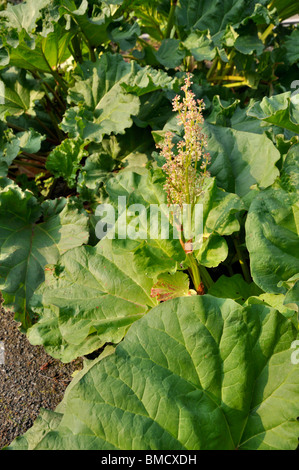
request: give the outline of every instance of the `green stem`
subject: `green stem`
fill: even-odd
[[[45,61],[49,69],[49,71],[52,75],[56,81],[62,88],[66,93],[68,93],[68,89],[66,85],[62,79],[57,71],[53,70],[46,57],[43,51],[42,52],[43,58]]]
[[[60,121],[62,118],[61,114],[59,114],[59,108],[53,106],[53,102],[50,97],[45,86],[44,87],[44,83],[43,86],[45,94],[45,109],[48,114],[53,115],[55,114]],[[49,111],[49,108],[51,108],[51,111]]]
[[[220,77],[219,76],[219,80],[223,81],[233,81],[244,82],[245,78],[241,76],[235,75],[237,76],[231,75],[224,75]],[[218,81],[218,78],[217,79]]]
[[[270,24],[262,34],[261,37],[261,39],[264,43],[266,39],[269,35],[270,35],[275,27],[275,25],[274,24]]]
[[[205,266],[199,265],[199,269],[200,275],[205,286],[208,289],[212,286],[214,282],[206,268]]]
[[[233,238],[233,242],[236,250],[237,255],[243,274],[244,277],[247,282],[250,283],[252,282],[251,276],[246,262],[243,256],[243,254],[239,247],[238,240],[235,238]]]
[[[78,35],[75,35],[72,39],[71,44],[72,42],[72,46],[73,52],[72,54],[76,62],[82,63],[83,61],[82,53],[81,51],[80,42],[78,38]]]
[[[174,24],[175,12],[177,4],[177,0],[171,0],[170,12],[169,13],[167,25],[165,35],[165,39],[169,38]]]
[[[208,71],[206,76],[207,80],[210,80],[211,77],[217,67],[218,61],[219,61],[219,57],[217,56],[214,60],[211,67],[210,67],[209,71]]]
[[[232,88],[240,87],[245,86],[247,86],[247,81],[245,78],[243,82],[240,82],[242,81],[226,84],[224,84],[223,87]]]
[[[56,91],[52,89],[52,87],[40,76],[38,72],[32,72],[33,76],[39,80],[41,81],[41,83],[45,90],[46,95],[48,96],[48,94],[46,91],[45,86],[49,91],[56,99],[58,103],[61,107],[62,111],[64,112],[66,108],[66,106],[60,98]]]
[[[192,279],[195,289],[197,292],[198,293],[200,292],[202,283],[201,279],[198,265],[192,253],[188,253],[187,255],[187,259],[188,259],[190,264],[189,269],[188,269]]]
[[[266,38],[270,35],[273,30],[275,26],[274,24],[270,24],[265,31],[261,34],[260,38],[263,43],[265,43]]]
[[[57,133],[57,135],[60,141],[64,140],[64,137],[62,132],[60,128],[59,129],[59,124],[55,115],[50,109],[49,112],[49,116],[50,116],[54,127]]]

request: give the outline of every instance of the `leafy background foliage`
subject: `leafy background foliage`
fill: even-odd
[[[28,0],[15,6],[6,2],[0,14],[0,286],[5,307],[12,309],[32,344],[42,345],[52,356],[66,362],[96,352],[103,353],[75,376],[60,407],[54,412],[44,411],[28,433],[14,442],[10,448],[187,449],[296,449],[298,436],[298,365],[291,364],[291,344],[298,337],[299,281],[299,199],[299,97],[294,86],[299,84],[298,26],[285,26],[282,21],[299,12],[297,3],[286,0],[208,0],[102,0]],[[203,204],[203,245],[194,253],[206,294],[198,297],[188,273],[190,261],[178,240],[145,239],[142,235],[134,239],[97,239],[98,207],[108,202],[117,208],[118,196],[125,196],[129,204],[165,204],[163,162],[155,146],[171,130],[178,141],[183,135],[172,110],[172,99],[180,92],[187,72],[192,74],[194,95],[205,102],[204,126],[211,163],[203,192],[198,201]],[[116,233],[125,221],[122,213],[117,213]],[[139,233],[148,235],[149,223],[139,227]],[[130,214],[126,222],[136,226],[136,214]],[[84,424],[80,416],[89,416],[89,422]]]

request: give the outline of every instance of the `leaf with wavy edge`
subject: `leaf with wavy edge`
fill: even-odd
[[[246,233],[246,243],[249,253],[252,278],[256,284],[266,292],[275,294],[286,293],[286,288],[277,284],[282,281],[286,281],[295,274],[299,272],[299,199],[297,193],[289,193],[277,185],[272,187],[258,193],[251,204],[245,225]]]
[[[27,191],[23,192],[19,187],[12,182],[0,190],[0,285],[6,308],[11,308],[15,311],[17,320],[22,322],[24,329],[30,325],[30,313],[29,302],[35,290],[44,279],[44,268],[47,263],[55,263],[61,254],[69,249],[87,242],[89,234],[87,216],[79,210],[74,203],[63,198],[55,200],[46,201],[40,205],[31,192]]]
[[[69,362],[80,356],[88,354],[100,348],[106,343],[118,343],[124,336],[129,326],[143,315],[158,302],[150,297],[152,281],[137,269],[134,260],[134,255],[129,252],[116,253],[112,246],[111,240],[104,239],[95,247],[86,246],[71,250],[61,257],[57,266],[48,266],[45,281],[35,293],[31,303],[32,310],[39,315],[39,321],[28,330],[28,337],[30,342],[35,345],[43,345],[48,353],[64,362]]]
[[[291,92],[288,92],[270,97],[264,97],[262,101],[253,103],[247,110],[247,115],[279,127],[284,128],[296,133],[299,133],[299,96],[295,95],[291,98]]]
[[[86,62],[82,64],[80,72],[81,76],[77,75],[77,80],[74,87],[70,89],[68,100],[76,105],[67,110],[61,125],[62,130],[69,134],[70,138],[80,136],[89,141],[101,142],[104,135],[117,134],[124,134],[125,130],[133,125],[132,116],[138,114],[140,103],[137,96],[125,92],[121,85],[131,71],[131,65],[124,61],[121,55],[106,53],[101,56],[97,62]]]
[[[99,450],[209,450],[261,449],[295,450],[298,443],[298,414],[299,366],[291,362],[291,345],[299,334],[291,323],[275,310],[263,305],[253,305],[243,308],[232,300],[218,299],[207,295],[174,299],[159,305],[131,327],[123,342],[117,346],[114,353],[94,362],[86,371],[82,371],[60,406],[55,429],[46,422],[44,426],[45,434],[41,435],[41,421],[37,422],[39,439],[31,431],[11,444],[10,448],[28,448],[54,450],[72,449]]]

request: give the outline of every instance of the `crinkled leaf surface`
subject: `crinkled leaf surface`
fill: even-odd
[[[253,117],[260,120],[294,132],[299,134],[299,96],[297,95],[291,96],[290,91],[285,93],[269,97],[264,97],[262,101],[253,103],[248,109],[247,112],[248,116]]]
[[[171,38],[167,39],[163,39],[161,45],[159,49],[155,54],[156,59],[166,68],[173,68],[177,67],[181,64],[183,60],[186,55],[186,51],[181,45],[180,41],[178,39]]]
[[[243,21],[247,21],[251,18],[256,22],[260,21],[261,11],[257,11],[256,6],[257,2],[253,1],[249,2],[245,0],[203,0],[199,2],[198,0],[181,0],[176,12],[177,23],[184,31],[197,30],[203,31],[209,29],[212,35],[225,31],[227,24],[239,25]],[[267,2],[261,0],[257,3],[262,7],[262,4]],[[263,15],[267,12],[263,11]],[[263,18],[263,22],[267,22]]]
[[[280,154],[274,145],[265,134],[261,135],[249,132],[239,131],[233,129],[210,125],[206,125],[205,130],[208,136],[208,143],[207,148],[211,155],[212,159],[212,163],[210,167],[211,174],[216,177],[219,186],[230,192],[234,192],[242,197],[248,194],[252,185],[257,184],[264,189],[272,184],[280,173],[275,165],[280,158]]]
[[[282,281],[278,283],[278,287],[282,286],[286,288],[287,292],[285,296],[281,296],[283,297],[283,304],[287,306],[289,309],[293,309],[294,311],[299,312],[299,273],[296,273],[296,274],[286,281]],[[299,323],[299,318],[297,315],[298,321]]]
[[[9,167],[18,154],[22,151],[30,153],[34,153],[40,150],[41,143],[45,137],[40,134],[36,131],[32,129],[28,131],[20,132],[15,135],[3,127],[2,131],[2,135],[0,141],[0,176],[6,176],[8,172]]]
[[[45,201],[41,206],[30,191],[23,191],[12,182],[0,190],[0,285],[6,307],[14,309],[17,319],[22,322],[25,328],[30,322],[29,302],[35,290],[44,279],[44,268],[47,263],[55,263],[61,254],[71,248],[87,242],[88,238],[87,216],[79,211],[73,203],[63,199]]]
[[[136,22],[132,24],[127,23],[115,25],[110,29],[108,34],[111,41],[116,42],[122,50],[127,51],[125,50],[131,49],[135,46],[137,38],[140,36],[141,32],[139,24]]]
[[[257,296],[255,295],[247,299],[244,305],[259,304],[265,305],[266,304],[273,308],[277,310],[283,315],[288,318],[294,318],[295,311],[291,306],[289,308],[285,306],[284,301],[286,297],[284,294],[276,294],[264,293]],[[296,328],[298,325],[295,320]]]
[[[26,448],[28,450],[33,450],[47,433],[48,432],[56,429],[63,415],[53,411],[48,410],[41,408],[40,410],[40,414],[35,421],[33,427],[28,430],[24,436],[20,436],[18,440],[14,442],[14,450],[22,450]]]
[[[299,61],[299,30],[295,28],[292,32],[286,39],[285,43],[286,53],[286,57],[289,64],[291,65]]]
[[[136,268],[133,253],[123,251],[116,253],[110,240],[105,239],[101,241],[97,247],[86,246],[71,250],[61,257],[57,266],[48,266],[45,281],[35,293],[31,303],[32,310],[40,315],[39,321],[28,330],[28,338],[32,344],[42,344],[53,357],[58,358],[64,362],[69,362],[78,357],[89,353],[103,346],[106,342],[117,343],[123,338],[129,326],[147,312],[149,308],[155,306],[157,302],[149,296],[153,282]]]
[[[159,276],[157,281],[154,285],[151,291],[151,296],[159,301],[164,301],[172,299],[179,297],[187,296],[195,294],[196,296],[196,291],[190,291],[189,286],[190,280],[187,274],[180,271],[173,274],[163,273]]]
[[[85,186],[90,189],[93,190],[97,189],[99,185],[111,177],[111,172],[116,164],[115,160],[111,156],[104,153],[95,153],[88,156],[84,166],[80,172],[78,182],[79,187],[83,187]]]
[[[106,53],[95,63],[89,62],[82,63],[81,72],[81,78],[77,77],[78,79],[74,87],[69,90],[69,101],[77,105],[69,108],[66,112],[60,127],[72,137],[80,136],[83,138],[92,141],[101,142],[104,135],[117,134],[124,134],[125,129],[131,127],[133,123],[132,116],[138,114],[140,103],[137,96],[125,92],[121,85],[125,78],[131,71],[131,65],[124,61],[121,55]]]
[[[70,18],[72,18],[75,24],[78,25],[79,29],[92,47],[96,47],[109,42],[108,28],[113,19],[109,6],[105,6],[103,2],[100,2],[102,7],[93,9],[93,14],[89,18],[87,10],[89,6],[89,2],[87,0],[83,0],[78,9],[77,6],[78,2],[71,0],[60,1],[61,5],[59,11],[60,15],[64,14],[67,21],[67,28],[70,27]]]
[[[246,243],[250,256],[251,272],[254,282],[266,292],[271,293],[286,293],[286,288],[276,286],[281,281],[286,281],[295,274],[299,272],[299,238],[298,234],[299,222],[299,198],[297,193],[289,193],[277,185],[260,192],[255,198],[250,207],[246,223]]]
[[[154,69],[150,66],[140,67],[133,63],[132,67],[134,67],[131,73],[121,85],[127,92],[131,92],[141,96],[148,93],[162,89],[172,89],[176,84],[176,80],[169,76],[166,72],[162,70],[158,70]]]
[[[69,58],[71,54],[68,48],[69,43],[73,35],[73,32],[65,30],[59,23],[55,22],[54,26],[44,35],[41,33],[35,33],[34,39],[23,30],[19,34],[15,44],[10,42],[4,35],[2,39],[5,45],[5,49],[9,55],[9,65],[34,72],[38,71],[42,72],[51,73],[53,69],[56,69],[58,65],[63,63]]]
[[[26,2],[14,5],[8,3],[5,10],[0,13],[0,16],[6,18],[8,28],[9,27],[16,28],[20,31],[24,28],[29,34],[34,30],[36,26],[36,22],[42,15],[41,10],[49,3],[48,0],[26,0]]]
[[[48,157],[46,163],[46,168],[56,177],[63,177],[71,189],[75,185],[77,172],[80,168],[80,163],[83,157],[87,156],[88,152],[84,150],[85,142],[80,138],[75,139],[66,139],[51,152]]]
[[[122,342],[116,348],[114,354],[97,361],[83,374],[66,395],[61,421],[51,430],[47,419],[44,426],[45,436],[41,435],[42,421],[37,422],[38,440],[32,431],[10,445],[11,449],[18,448],[18,442],[25,448],[43,449],[152,450],[232,450],[236,449],[253,450],[260,449],[295,450],[298,444],[299,384],[299,366],[291,363],[291,343],[299,337],[295,327],[278,312],[263,305],[252,305],[244,308],[232,300],[219,299],[207,295],[175,299],[162,303],[133,325]]]
[[[193,55],[196,61],[211,60],[215,58],[217,52],[214,44],[210,37],[206,32],[198,31],[193,31],[187,38],[183,43],[184,47]]]
[[[258,295],[262,293],[261,289],[257,287],[254,283],[247,283],[241,274],[234,274],[233,276],[229,277],[222,275],[211,287],[208,292],[211,295],[221,298],[229,298],[234,300],[242,305],[246,301],[248,297]]]
[[[139,267],[149,276],[153,277],[162,272],[169,271],[174,272],[177,268],[179,263],[185,260],[185,254],[174,228],[171,224],[171,212],[168,208],[166,194],[163,188],[164,176],[160,169],[153,172],[145,168],[140,168],[124,170],[108,180],[105,188],[110,201],[118,210],[115,229],[117,241],[113,242],[135,251]],[[157,216],[158,223],[154,224]]]
[[[235,116],[236,112],[240,111],[240,108],[238,108],[238,104],[241,103],[239,99],[228,102],[221,100],[219,95],[214,95],[212,103],[212,110],[206,121],[213,124],[225,127],[232,127],[236,128],[232,125],[232,120]],[[248,127],[247,130],[248,132]]]
[[[106,188],[111,203],[118,204],[118,197],[124,197],[127,208],[136,209],[136,214],[126,219],[124,213],[117,222],[116,229],[120,227],[123,239],[117,241],[133,249],[139,254],[138,261],[148,275],[153,276],[166,271],[174,272],[180,263],[184,262],[185,254],[180,243],[176,225],[172,225],[171,216],[171,209],[167,205],[166,194],[163,188],[165,178],[162,170],[157,170],[153,173],[142,168],[134,171],[124,171],[107,181]],[[202,217],[202,223],[198,220],[197,228],[193,226],[193,251],[200,264],[209,267],[214,267],[226,259],[228,252],[228,247],[224,236],[229,235],[239,230],[240,226],[236,215],[245,208],[240,198],[235,194],[227,193],[217,187],[215,178],[207,178],[202,196],[196,201],[199,209],[195,216]],[[154,206],[161,211],[164,222],[170,219],[169,234],[161,230],[161,225],[157,226],[157,232],[154,227],[156,214]],[[140,204],[147,210],[143,218],[138,211],[136,204]],[[126,225],[133,228],[124,233],[124,220],[128,220]],[[136,236],[132,232],[136,226]],[[136,238],[132,240],[132,233]]]
[[[1,75],[1,80],[5,85],[0,87],[0,117],[2,120],[9,116],[14,115],[18,116],[24,113],[33,114],[35,113],[34,109],[36,101],[40,99],[44,96],[44,92],[40,91],[34,81],[27,78],[25,71],[19,71],[15,68],[11,68]]]
[[[295,145],[291,146],[284,160],[282,169],[281,174],[281,183],[284,189],[290,192],[299,192],[299,144]]]
[[[240,229],[240,225],[236,215],[244,209],[241,199],[235,194],[225,192],[217,187],[215,178],[207,178],[203,190],[203,195],[198,198],[196,204],[202,204],[202,234],[203,236],[199,248],[195,247],[194,254],[199,263],[207,267],[215,267],[225,260],[228,254],[228,246],[224,236],[232,234]]]
[[[86,197],[90,204],[93,203],[95,211],[98,204],[103,201],[102,196],[102,187],[111,177],[112,171],[119,169],[119,167],[124,166],[128,169],[138,167],[145,167],[148,161],[151,160],[151,153],[153,149],[153,140],[149,129],[140,129],[134,125],[125,131],[125,134],[116,136],[113,135],[108,138],[104,138],[100,144],[91,144],[88,151],[95,152],[90,154],[86,160],[84,166],[79,173],[77,189],[84,199]]]

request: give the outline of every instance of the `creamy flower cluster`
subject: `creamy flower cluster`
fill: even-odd
[[[181,206],[184,204],[194,204],[197,196],[202,193],[202,188],[205,177],[209,175],[207,169],[210,162],[210,154],[203,151],[207,145],[207,139],[205,135],[202,131],[203,117],[202,112],[204,108],[203,100],[196,100],[194,94],[190,89],[192,83],[189,73],[185,81],[185,85],[181,88],[184,93],[182,100],[178,94],[173,101],[173,110],[178,113],[178,123],[184,127],[184,137],[176,146],[173,142],[174,133],[170,132],[166,132],[164,142],[157,144],[161,154],[167,162],[162,166],[167,176],[166,183],[164,187],[167,193],[168,204],[177,204]]]

